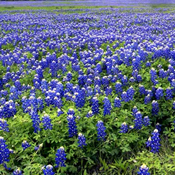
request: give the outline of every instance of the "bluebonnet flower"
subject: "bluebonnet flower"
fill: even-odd
[[[23,175],[21,170],[19,168],[13,171],[13,175]]]
[[[36,111],[31,111],[30,113],[33,124],[34,131],[36,134],[39,130],[40,132],[40,125],[39,127],[40,123],[40,119],[39,116]]]
[[[159,110],[159,106],[158,102],[154,100],[152,103],[152,114],[154,115],[158,115]]]
[[[86,96],[89,97],[93,95],[93,91],[91,87],[89,85],[86,90],[87,90],[87,92]]]
[[[171,100],[173,97],[173,92],[171,88],[170,87],[166,89],[166,98],[167,100]]]
[[[72,115],[68,115],[67,119],[68,123],[69,131],[69,137],[73,137],[73,136],[77,135],[77,128],[75,120],[75,117]]]
[[[151,78],[151,80],[155,86],[156,82],[157,74],[154,68],[151,68],[150,72]]]
[[[27,141],[23,141],[22,144],[23,150],[24,150],[31,146]]]
[[[175,101],[173,101],[173,107],[171,108],[175,109]]]
[[[112,87],[110,86],[111,87],[107,87],[105,91],[106,96],[113,94],[112,93]]]
[[[103,86],[105,87],[105,88],[109,86],[109,81],[107,77],[108,76],[103,76],[105,77],[102,77],[101,81]]]
[[[151,146],[151,137],[149,137],[146,143],[146,146],[149,147]]]
[[[100,86],[101,86],[101,81],[99,77],[95,77],[94,80],[94,86],[97,86],[95,85]]]
[[[44,79],[42,79],[41,84],[41,89],[44,94],[47,90],[48,92],[48,82]]]
[[[124,75],[121,80],[123,86],[127,85],[128,80],[126,75]]]
[[[97,98],[98,97],[93,97],[92,100],[92,110],[93,114],[98,114],[99,112],[99,102]]]
[[[151,97],[149,93],[146,97],[145,95],[144,102],[144,104],[148,104],[151,100]]]
[[[3,137],[0,136],[0,164],[5,163],[3,162],[8,162],[9,161],[10,151],[7,147],[6,143],[4,142],[6,142]]]
[[[155,95],[157,100],[159,100],[164,96],[163,91],[163,90],[160,86],[156,91]]]
[[[65,167],[66,165],[65,164],[66,156],[65,152],[64,147],[60,147],[57,151],[55,160],[56,166],[56,168],[61,167]]]
[[[138,74],[136,78],[137,82],[141,82],[142,80],[142,76]]]
[[[5,119],[1,119],[0,117],[0,130],[2,130],[8,132],[9,132],[9,130],[7,122]]]
[[[36,68],[36,72],[38,75],[39,79],[42,79],[43,77],[43,68],[42,70],[41,66],[39,66]]]
[[[71,81],[72,77],[72,73],[70,72],[68,72],[67,75],[66,79],[67,77],[67,81]]]
[[[55,96],[54,99],[54,106],[60,108],[63,106],[62,101],[60,97]],[[55,94],[58,95],[60,93]]]
[[[119,94],[123,92],[122,85],[120,82],[117,82],[115,85],[115,90],[117,94]]]
[[[144,164],[139,168],[140,171],[136,173],[139,175],[150,175],[149,171],[148,173],[149,168]]]
[[[98,140],[105,140],[106,134],[105,129],[106,131],[106,128],[103,123],[104,122],[100,120],[100,122],[99,120],[96,126],[97,126],[97,134]]]
[[[138,111],[135,115],[134,124],[135,124],[134,128],[137,129],[141,129],[142,127],[142,115],[140,111]]]
[[[156,126],[155,126],[159,133],[161,130],[161,124],[157,123]]]
[[[73,115],[74,117],[75,113],[74,109],[70,108],[67,113],[67,115]]]
[[[145,87],[143,85],[139,85],[139,89],[140,95],[145,95],[146,94]]]
[[[121,101],[117,96],[114,100],[114,107],[116,107],[120,108],[121,106]]]
[[[126,94],[127,92],[127,97],[128,99],[126,100],[131,101],[132,101],[134,96],[135,91],[132,86],[127,90]]]
[[[174,89],[175,87],[175,80],[174,78],[171,82],[171,85]]]
[[[127,102],[128,102],[128,97],[126,92],[124,92],[126,91],[122,92],[121,97],[122,101]]]
[[[159,135],[160,135],[158,130],[156,129],[155,129],[152,134],[151,141],[150,139],[148,143],[147,141],[147,146],[151,147],[151,152],[156,153],[158,153],[160,148],[160,139]]]
[[[137,107],[135,105],[132,110],[132,114],[135,118],[135,116],[138,111]]]
[[[84,106],[85,102],[85,95],[84,90],[80,90],[73,95],[75,96],[74,101],[75,103],[77,108],[82,108]]]
[[[127,133],[128,129],[128,126],[125,121],[124,123],[122,123],[120,130],[121,130],[120,133]]]
[[[166,78],[167,76],[167,72],[162,69],[160,69],[159,72],[159,77],[162,78]]]
[[[148,116],[145,116],[143,120],[143,125],[145,126],[149,126],[150,124],[150,120]]]
[[[38,104],[37,108],[39,111],[43,110],[44,106],[44,103],[42,98],[40,97],[38,97],[37,100],[37,106]]]
[[[54,175],[55,173],[53,171],[53,166],[52,165],[48,165],[46,166],[45,166],[42,168],[44,175]]]
[[[135,81],[135,78],[133,77],[132,77],[128,80],[132,83],[136,82]]]
[[[78,146],[82,148],[84,147],[82,146],[86,146],[86,140],[85,136],[81,133],[79,133],[78,136],[78,141],[79,145]]]
[[[100,86],[96,85],[94,88],[94,95],[97,95],[101,93],[101,89]]]
[[[49,129],[52,130],[52,126],[50,117],[48,117],[50,116],[46,114],[42,117],[42,121],[44,129],[45,130]]]
[[[36,150],[34,151],[37,151],[43,147],[43,142],[41,145],[40,143],[37,147],[36,145],[34,149]]]
[[[89,118],[93,116],[93,112],[91,110],[87,113],[86,117]]]
[[[58,108],[57,113],[58,118],[61,114],[63,114],[65,113]]]
[[[85,78],[84,75],[79,75],[78,78],[78,85],[80,86],[84,86],[85,82]]]
[[[146,67],[150,67],[151,65],[151,64],[148,60],[146,63]]]
[[[130,124],[129,129],[134,129],[134,127],[135,126],[131,125]]]
[[[109,99],[106,97],[105,96],[103,103],[104,101],[104,108],[103,115],[105,116],[106,115],[110,115],[112,107],[111,108],[111,103]]]

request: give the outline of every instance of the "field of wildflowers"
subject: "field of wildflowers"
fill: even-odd
[[[39,174],[50,175],[56,174],[61,175],[137,175],[175,175],[175,58],[175,14],[173,8],[150,8],[146,7],[134,8],[110,8],[77,9],[68,10],[64,9],[48,11],[44,10],[17,10],[0,12],[0,148],[0,175],[41,175]]]

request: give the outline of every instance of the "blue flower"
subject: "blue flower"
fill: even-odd
[[[135,118],[135,116],[138,111],[137,107],[135,105],[132,110],[132,114]]]
[[[8,132],[9,132],[9,130],[7,122],[5,119],[1,119],[0,117],[0,130],[2,130]]]
[[[79,145],[78,146],[82,148],[84,147],[82,146],[86,146],[86,140],[85,136],[81,133],[79,133],[78,136],[78,141]]]
[[[127,133],[128,131],[128,126],[125,121],[124,123],[122,123],[120,130],[121,130],[120,133]]]
[[[163,91],[164,90],[160,87],[156,90],[155,95],[157,100],[159,100],[164,96]]]
[[[9,161],[10,151],[7,147],[6,143],[4,142],[6,142],[3,137],[0,137],[0,164],[4,163],[5,161],[8,162]]]
[[[154,115],[158,115],[159,110],[159,106],[158,102],[154,100],[152,103],[152,114]]]
[[[56,166],[56,168],[61,167],[65,167],[66,165],[65,164],[66,156],[65,152],[64,147],[60,147],[57,151],[55,160]]]
[[[99,112],[99,102],[97,98],[98,97],[93,97],[92,100],[92,110],[93,114],[98,114]]]
[[[54,175],[55,173],[53,171],[53,166],[52,165],[48,165],[46,166],[45,166],[42,168],[44,175]]]
[[[65,113],[58,108],[57,113],[58,118],[61,114],[63,114]]]
[[[127,95],[127,99],[128,101],[132,101],[134,96],[135,91],[132,86],[126,91]]]
[[[134,121],[135,125],[134,128],[137,129],[141,129],[142,127],[142,116],[141,112],[138,111],[135,115],[135,117]]]
[[[74,94],[74,101],[77,108],[82,108],[84,106],[85,102],[85,94],[84,90],[80,90]]]
[[[120,82],[118,82],[115,84],[115,88],[116,94],[121,94],[123,92],[122,85]]]
[[[145,95],[146,94],[145,87],[143,85],[139,85],[139,89],[140,95]]]
[[[149,137],[146,143],[146,146],[149,147],[151,146],[151,137]]]
[[[13,171],[13,175],[23,175],[21,170],[18,168],[18,169]]]
[[[104,108],[103,115],[105,116],[106,115],[110,115],[112,107],[111,104],[110,100],[106,97],[105,96],[103,103],[104,101]]]
[[[91,110],[87,113],[86,117],[89,118],[93,116],[93,112]]]
[[[105,140],[106,134],[105,129],[106,131],[106,128],[103,123],[104,122],[100,120],[100,122],[99,120],[96,126],[97,126],[97,134],[98,140]]]
[[[166,98],[167,100],[171,100],[173,97],[173,92],[171,88],[170,87],[166,89]]]
[[[120,108],[121,106],[121,101],[117,96],[114,100],[114,107],[116,107]]]
[[[45,130],[49,129],[52,130],[52,126],[50,117],[48,116],[50,115],[45,114],[43,118],[42,116],[42,121],[44,129]]]
[[[158,130],[156,129],[155,129],[152,134],[151,141],[150,139],[150,144],[146,144],[151,146],[148,147],[151,147],[151,152],[156,153],[158,153],[160,148],[160,139],[159,135],[160,135]]]
[[[171,108],[175,109],[175,101],[173,101],[173,107]]]
[[[144,104],[148,104],[151,100],[151,97],[149,93],[146,97],[145,95],[144,102]]]
[[[39,130],[40,132],[40,125],[39,127],[40,123],[40,119],[39,116],[36,111],[31,111],[30,113],[33,124],[34,131],[36,134]]]
[[[157,123],[155,127],[156,127],[156,128],[160,133],[161,129],[161,124]]]
[[[140,171],[136,173],[139,175],[150,175],[149,171],[148,173],[149,168],[144,164],[139,168]]]
[[[124,93],[123,91],[121,95],[122,101],[127,102],[128,102],[128,97],[126,92],[124,90]]]
[[[156,80],[157,76],[156,70],[153,68],[152,67],[150,71],[151,79],[152,82],[155,86],[157,84]]]
[[[23,150],[24,150],[31,146],[27,141],[23,141],[22,144]]]
[[[148,116],[145,116],[143,120],[143,125],[145,126],[149,126],[150,124],[150,120]]]
[[[69,131],[69,137],[73,137],[73,136],[77,135],[77,128],[75,120],[75,117],[72,115],[68,115],[67,119],[68,123]]]

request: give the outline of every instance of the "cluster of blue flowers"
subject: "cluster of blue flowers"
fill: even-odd
[[[6,142],[3,137],[0,137],[0,164],[4,164],[2,163],[7,162],[9,161],[10,151],[7,147]]]
[[[97,125],[97,134],[98,140],[105,140],[106,134],[105,129],[106,131],[106,127],[104,125],[103,121],[99,120],[101,121],[98,121],[96,127]]]
[[[10,125],[10,122],[15,123],[16,119],[19,115],[24,116],[24,120],[31,122],[31,126],[29,130],[29,138],[36,134],[53,132],[57,125],[54,121],[59,120],[66,120],[66,133],[70,140],[78,139],[78,147],[83,148],[89,143],[85,127],[91,122],[96,123],[97,139],[101,141],[105,141],[109,132],[108,124],[112,123],[120,136],[126,136],[130,134],[151,128],[151,124],[158,121],[162,117],[162,123],[165,116],[163,112],[167,110],[172,117],[175,109],[175,101],[173,102],[175,94],[175,69],[174,28],[173,13],[169,14],[160,14],[158,9],[153,10],[154,13],[148,13],[143,9],[139,9],[145,13],[133,13],[134,9],[127,9],[132,13],[126,13],[120,9],[110,9],[111,13],[106,12],[105,8],[102,14],[96,9],[90,11],[86,9],[81,11],[85,14],[67,15],[58,15],[54,12],[41,11],[38,13],[29,13],[26,20],[26,14],[16,13],[12,15],[8,12],[0,14],[0,24],[2,30],[0,40],[0,67],[2,71],[0,78],[0,130],[3,137],[0,137],[0,164],[2,164],[8,169],[5,163],[9,160],[9,156],[11,152],[7,147],[5,139],[13,133],[15,125]],[[156,124],[156,128],[146,143],[153,153],[159,152],[160,146],[160,134],[164,123]],[[57,151],[55,160],[57,167],[61,167],[65,166],[66,155],[63,147],[60,147]],[[25,150],[31,146],[36,145],[34,149],[36,154],[43,146],[37,142],[34,144],[33,137],[29,143],[26,141],[22,142],[22,149]],[[47,165],[42,168],[44,174],[54,174],[52,165]],[[147,165],[142,165],[138,174],[143,175],[149,175]],[[22,170],[18,169],[13,171],[13,175],[22,174]],[[119,120],[117,124],[113,121],[109,122],[107,121],[115,119]],[[67,111],[67,119],[65,110],[70,107],[74,108]],[[81,128],[81,122],[88,122]],[[48,115],[43,112],[47,111]]]
[[[48,166],[44,166],[42,169],[44,175],[54,175],[55,173],[53,171],[53,166],[51,165],[47,165]]]
[[[31,146],[27,141],[23,141],[22,144],[23,150],[24,150]]]
[[[148,141],[146,142],[146,146],[151,148],[151,152],[156,153],[158,153],[161,145],[160,144],[160,138],[159,134],[160,136],[158,129],[155,129],[152,134],[152,137],[149,137]]]
[[[136,173],[139,175],[150,175],[149,171],[148,173],[149,168],[144,164],[139,168],[140,171]]]
[[[66,156],[65,152],[64,147],[60,147],[57,151],[55,160],[56,164],[56,168],[61,167],[65,167],[66,165],[65,164]]]

